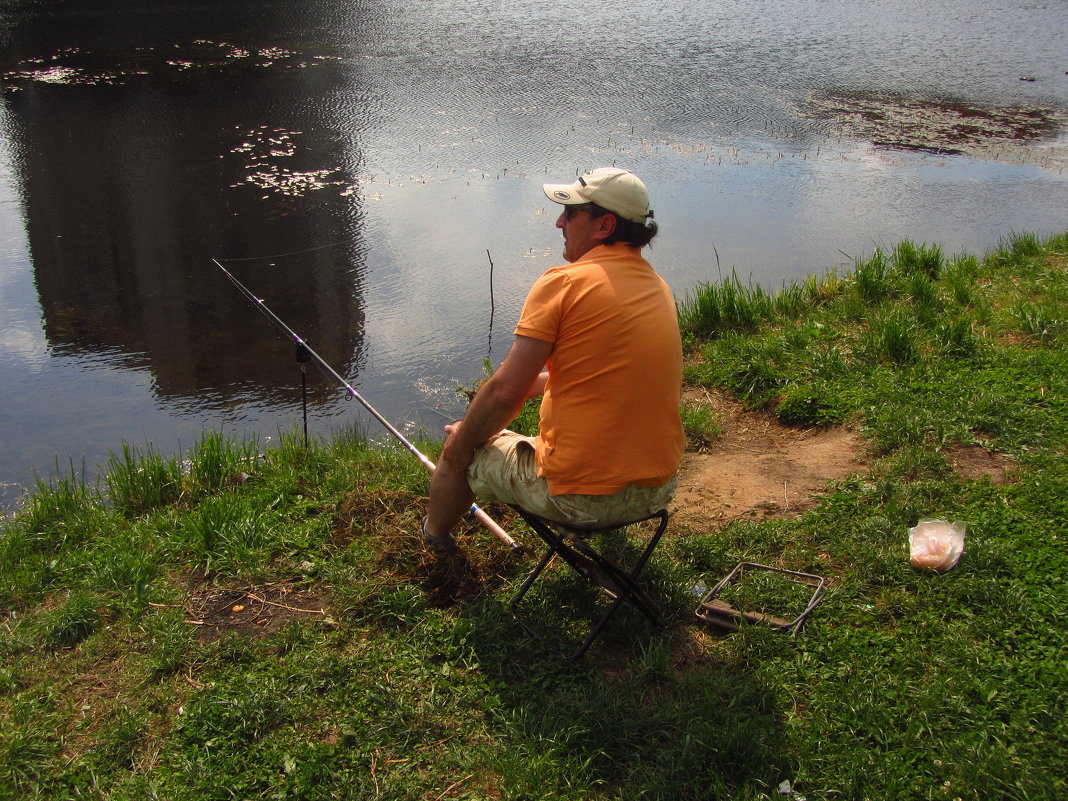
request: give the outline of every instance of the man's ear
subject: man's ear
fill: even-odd
[[[602,241],[608,238],[615,232],[618,222],[617,218],[614,213],[606,213],[595,219],[593,228],[591,232],[592,238],[597,241]]]

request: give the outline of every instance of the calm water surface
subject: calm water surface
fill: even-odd
[[[300,375],[290,346],[223,278],[210,259],[219,258],[397,423],[434,428],[461,408],[452,388],[481,375],[483,358],[501,359],[528,285],[559,258],[560,238],[539,184],[612,162],[636,169],[650,187],[662,233],[649,255],[679,296],[730,271],[770,287],[839,266],[906,238],[981,252],[1016,230],[1049,233],[1067,228],[1068,15],[1062,0],[818,2],[812,0],[562,4],[554,2],[301,2],[77,3],[13,0],[0,7],[0,503],[9,507],[34,474],[72,466],[93,477],[123,440],[171,453],[191,444],[205,426],[268,438],[300,421]],[[361,422],[378,434],[361,409],[315,372],[309,373],[312,432],[322,435]]]

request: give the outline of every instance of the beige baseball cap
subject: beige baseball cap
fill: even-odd
[[[587,203],[594,203],[633,222],[643,223],[653,214],[649,207],[649,197],[647,189],[641,180],[628,170],[614,167],[600,167],[584,174],[574,184],[543,184],[543,191],[550,200],[563,205],[575,205]]]

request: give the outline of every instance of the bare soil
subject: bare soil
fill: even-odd
[[[846,428],[800,429],[784,426],[769,412],[748,409],[729,397],[711,390],[689,390],[686,399],[688,403],[710,406],[717,413],[723,433],[706,452],[687,453],[684,459],[673,510],[673,521],[679,526],[696,531],[715,529],[737,519],[762,519],[792,516],[814,505],[817,496],[828,489],[828,482],[864,472],[866,465],[862,438]]]
[[[832,482],[866,472],[871,458],[860,435],[844,427],[799,429],[783,425],[768,411],[747,409],[731,397],[707,389],[687,391],[687,403],[707,405],[717,412],[723,433],[706,452],[687,453],[683,462],[679,486],[673,506],[673,524],[695,532],[715,530],[737,519],[757,520],[793,516],[815,505],[819,495],[828,491]],[[948,462],[964,480],[988,479],[998,484],[1011,480],[1013,465],[1006,456],[977,447],[959,447],[947,453]]]
[[[326,600],[311,588],[290,582],[276,582],[262,585],[227,589],[215,587],[206,582],[193,588],[185,605],[186,623],[197,626],[199,634],[210,639],[225,631],[236,630],[253,637],[273,635],[293,619],[327,619]]]

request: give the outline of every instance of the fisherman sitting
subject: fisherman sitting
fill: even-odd
[[[626,169],[602,167],[581,176],[574,184],[544,184],[545,196],[564,207],[555,224],[563,233],[565,265],[549,269],[537,279],[526,298],[513,343],[502,364],[478,390],[462,420],[445,426],[446,440],[431,481],[428,516],[422,523],[423,540],[439,557],[449,556],[457,547],[451,531],[476,497],[516,505],[535,515],[580,527],[607,526],[640,518],[665,507],[673,496],[685,440],[679,415],[682,353],[675,302],[669,288],[640,253],[657,233],[646,185]],[[538,436],[526,437],[506,429],[528,398],[542,395]]]

